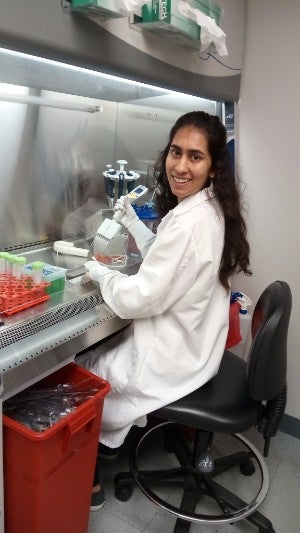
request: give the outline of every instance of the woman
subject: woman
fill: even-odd
[[[117,201],[115,209],[122,211],[121,222],[134,237],[144,259],[138,273],[130,276],[103,267],[92,261],[87,263],[90,277],[99,283],[104,300],[117,315],[125,319],[133,319],[132,324],[94,353],[88,355],[83,363],[85,367],[109,381],[113,391],[105,398],[100,439],[102,444],[111,449],[121,446],[132,425],[146,425],[146,414],[191,392],[204,384],[217,373],[224,350],[228,329],[230,286],[230,278],[233,273],[242,271],[249,275],[249,247],[246,237],[246,227],[241,213],[239,196],[231,169],[226,142],[226,129],[217,117],[199,111],[186,114],[179,118],[171,130],[168,143],[155,170],[158,187],[156,208],[162,218],[155,237],[137,217],[126,196]]]

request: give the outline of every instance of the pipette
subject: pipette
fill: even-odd
[[[122,211],[117,211],[114,215],[112,219],[106,218],[99,227],[97,231],[97,253],[104,254],[107,247],[111,240],[115,237],[121,232],[123,228],[119,221],[123,215]],[[149,189],[143,185],[139,185],[134,189],[127,195],[126,195],[131,203],[135,201],[145,194]]]

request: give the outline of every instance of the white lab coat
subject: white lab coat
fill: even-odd
[[[105,398],[100,437],[101,442],[110,447],[119,447],[133,424],[142,425],[146,423],[145,415],[195,390],[216,374],[224,351],[228,329],[229,305],[229,295],[221,285],[218,276],[224,240],[224,222],[222,212],[210,189],[205,189],[182,201],[161,220],[155,240],[151,245],[137,274],[129,276],[114,270],[101,278],[100,285],[104,300],[117,315],[125,319],[134,319],[132,324],[116,336],[84,356],[79,363],[110,382],[112,390]]]

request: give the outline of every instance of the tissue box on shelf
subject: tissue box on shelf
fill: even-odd
[[[44,263],[42,271],[42,280],[51,284],[45,289],[48,295],[58,292],[63,291],[65,287],[66,269],[48,264]],[[30,276],[32,271],[32,264],[30,263],[24,266],[23,272]]]
[[[119,6],[118,0],[72,0],[72,9],[79,12],[89,14],[94,14],[98,16],[102,19],[120,18],[129,15],[126,11]]]
[[[195,48],[199,48],[200,44],[200,35],[201,29],[196,21],[183,15],[178,6],[178,1],[172,0],[150,0],[142,6],[142,17],[134,16],[131,21],[136,25],[166,38],[176,44],[183,44],[189,47]],[[213,18],[219,24],[221,8],[208,0],[190,0],[190,6]]]
[[[171,15],[184,20],[187,19],[182,14],[178,6],[178,0],[151,0],[142,5],[142,16],[143,22],[151,22],[157,20],[165,20],[167,23]],[[189,0],[189,3],[192,8],[197,9],[206,15],[214,19],[217,24],[220,22],[221,8],[209,0]]]
[[[189,5],[190,3],[191,7],[197,9],[205,15],[206,15],[214,19],[217,25],[221,24],[220,23],[221,16],[222,12],[222,8],[218,5],[209,0],[189,0]]]

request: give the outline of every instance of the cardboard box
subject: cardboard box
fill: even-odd
[[[93,14],[98,16],[102,19],[120,18],[126,16],[128,16],[128,12],[121,8],[120,7],[118,0],[72,0],[72,8],[74,11],[78,11],[84,14]]]
[[[142,5],[142,18],[143,22],[150,22],[159,20],[169,22],[171,15],[186,21],[188,19],[183,16],[178,7],[178,0],[151,0]],[[190,7],[197,9],[206,15],[212,17],[219,25],[221,10],[221,8],[209,0],[189,0]]]
[[[179,10],[177,0],[151,0],[144,4],[142,8],[142,17],[133,16],[132,22],[142,28],[150,31],[162,37],[167,39],[175,44],[182,44],[189,47],[198,49],[200,46],[200,35],[201,29],[196,21],[184,16]],[[191,7],[198,9],[206,15],[211,16],[219,24],[221,8],[208,0],[190,0]]]
[[[51,294],[57,292],[63,291],[65,287],[66,271],[67,269],[44,263],[42,271],[42,281],[48,282],[50,285],[45,289],[47,294]],[[23,269],[23,273],[30,276],[32,272],[32,264],[30,263],[25,265]]]
[[[163,38],[175,44],[179,44],[191,48],[200,48],[200,27],[197,25],[193,26],[189,23],[187,23],[178,18],[171,15],[169,18],[169,22],[160,21],[156,21],[145,23],[143,23],[142,27]]]

